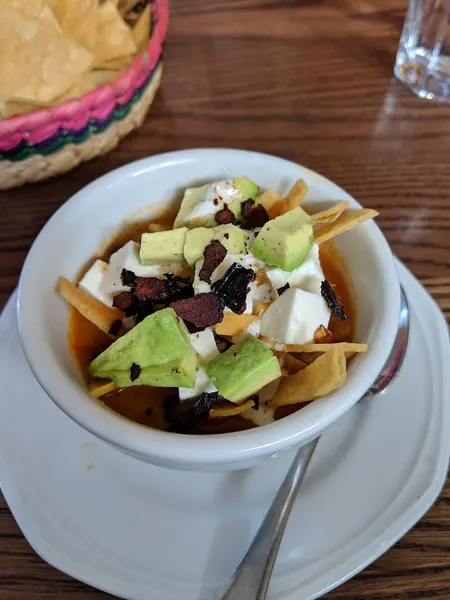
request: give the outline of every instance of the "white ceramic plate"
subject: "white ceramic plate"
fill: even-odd
[[[290,454],[253,469],[226,473],[189,473],[162,469],[134,460],[105,445],[75,424],[55,406],[32,376],[18,340],[14,297],[7,305],[0,320],[0,374],[3,392],[0,398],[0,485],[20,528],[38,554],[55,567],[95,587],[131,600],[211,600],[238,560],[251,539],[290,463]],[[436,305],[411,274],[399,263],[399,273],[411,305],[410,344],[400,376],[382,397],[359,403],[324,433],[292,513],[275,568],[269,595],[273,600],[306,600],[315,598],[347,579],[383,553],[417,521],[435,500],[445,480],[450,449],[450,381],[443,368],[450,363],[450,353],[447,326]]]

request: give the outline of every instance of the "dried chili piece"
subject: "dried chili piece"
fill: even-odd
[[[176,312],[178,316],[199,328],[205,328],[215,325],[223,320],[223,309],[218,297],[212,293],[201,293],[189,298],[176,301],[170,304],[171,308]]]
[[[131,366],[130,371],[130,379],[131,381],[135,381],[140,375],[141,371],[141,367],[135,363],[134,362]]]
[[[215,214],[215,218],[216,222],[222,225],[229,224],[233,224],[237,221],[235,215],[227,205],[225,205],[223,209],[220,210]]]
[[[219,297],[224,306],[228,306],[235,314],[241,314],[245,311],[246,305],[246,299],[248,291],[248,286],[255,277],[255,273],[252,269],[248,269],[237,263],[233,263],[228,269],[222,278],[213,283],[211,287],[213,293]]]
[[[327,304],[329,308],[335,316],[339,319],[344,320],[348,319],[344,306],[341,299],[337,295],[332,286],[326,279],[321,284],[321,294]]]
[[[204,258],[202,266],[199,273],[199,279],[208,283],[211,283],[211,276],[214,271],[223,261],[227,253],[227,249],[223,246],[219,240],[212,240],[205,248],[203,254]]]

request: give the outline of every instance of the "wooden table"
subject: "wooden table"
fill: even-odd
[[[109,155],[93,161],[58,179],[0,194],[0,299],[2,306],[17,283],[21,266],[33,239],[49,217],[69,196],[97,177],[120,165],[158,152],[201,146],[224,146],[259,150],[294,160],[329,177],[354,195],[362,204],[381,210],[379,222],[395,252],[419,278],[450,278],[450,107],[419,100],[392,78],[392,69],[407,0],[219,0],[209,3],[202,0],[173,0],[162,89],[145,124]],[[446,487],[436,505],[408,535],[364,572],[325,597],[330,600],[396,600],[430,598],[450,599],[450,486]],[[109,597],[63,575],[39,559],[22,536],[4,501],[0,498],[0,600],[99,599]],[[443,307],[450,309],[448,296],[441,299]],[[439,279],[433,289],[439,293]]]

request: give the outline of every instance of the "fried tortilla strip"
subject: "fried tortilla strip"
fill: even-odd
[[[350,202],[346,200],[337,203],[325,210],[316,213],[311,216],[313,220],[315,225],[331,223],[338,219],[342,214],[349,206]]]
[[[291,188],[286,197],[275,204],[269,212],[269,216],[271,219],[284,214],[294,209],[299,205],[306,195],[308,190],[308,186],[303,179],[298,179]]]
[[[224,406],[219,406],[211,409],[209,413],[209,419],[219,419],[227,417],[234,416],[241,414],[249,409],[254,407],[255,404],[253,400],[249,399],[243,403],[239,405],[233,405],[230,403]]]
[[[261,195],[257,200],[258,204],[262,204],[270,216],[270,212],[274,205],[283,200],[276,190],[272,189],[267,189],[269,190],[264,191]]]
[[[167,227],[157,223],[150,223],[148,226],[148,231],[152,233],[153,232],[157,232],[166,231],[167,229]]]
[[[117,337],[111,334],[110,330],[114,322],[119,320],[123,320],[125,316],[123,312],[105,305],[85,292],[63,277],[59,277],[57,284],[57,288],[61,296],[72,306],[76,309],[88,320],[114,339]],[[123,326],[119,333],[123,332]]]
[[[262,315],[269,307],[271,303],[269,302],[259,302],[254,304],[253,310],[253,314],[258,316],[262,316]]]
[[[339,388],[345,383],[346,377],[346,359],[343,352],[335,348],[333,348],[321,356],[312,364],[294,374],[281,379],[280,385],[275,395],[268,403],[269,406],[274,407],[283,406],[307,402],[327,395]]]
[[[283,365],[290,375],[298,372],[298,371],[307,367],[306,363],[302,361],[288,353],[284,353],[284,363]]]
[[[367,220],[374,218],[378,215],[378,212],[372,209],[360,209],[346,214],[341,218],[333,223],[320,227],[314,231],[314,242],[319,245],[329,240],[342,233],[350,230]]]
[[[217,335],[226,336],[237,336],[241,334],[254,322],[259,319],[257,316],[249,314],[242,314],[240,315],[232,313],[224,313],[224,317],[222,321],[216,325],[215,331]]]
[[[96,398],[100,398],[103,396],[116,390],[116,386],[113,381],[107,380],[100,380],[93,382],[89,383],[88,388],[89,392],[92,396]]]
[[[345,353],[347,357],[356,353],[365,353],[369,349],[367,344],[348,342],[340,342],[338,343],[312,343],[296,345],[292,344],[288,344],[286,348],[286,352],[304,353],[327,352],[332,349],[337,349],[337,350]]]

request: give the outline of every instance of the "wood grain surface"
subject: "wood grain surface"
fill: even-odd
[[[354,195],[362,204],[380,210],[379,222],[396,254],[427,284],[450,316],[450,107],[418,99],[392,78],[392,70],[407,0],[188,0],[173,0],[162,88],[146,123],[110,154],[93,161],[60,178],[0,194],[0,301],[2,306],[17,283],[21,266],[33,239],[50,216],[69,196],[97,177],[120,165],[158,152],[193,147],[224,146],[260,150],[294,160],[329,177]],[[450,600],[450,486],[446,487],[430,512],[399,543],[365,571],[325,597],[329,600],[400,600],[438,597]],[[53,569],[38,558],[23,537],[0,496],[0,600],[107,599],[107,595],[79,583]]]

